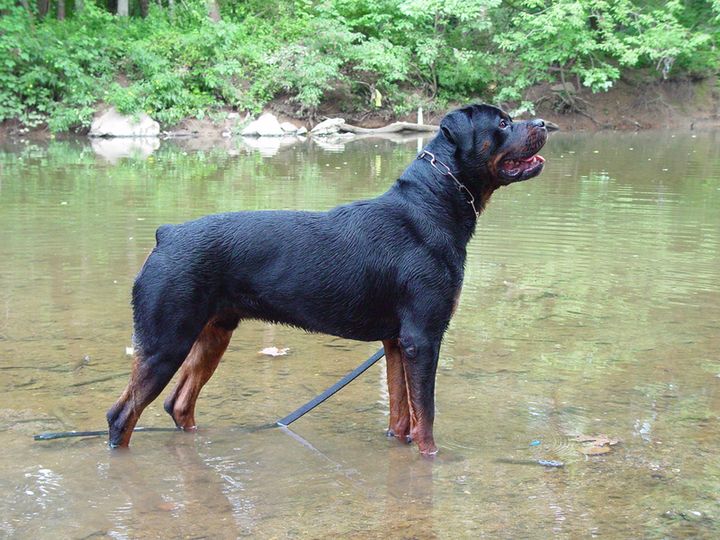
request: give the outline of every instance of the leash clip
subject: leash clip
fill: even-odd
[[[454,181],[459,191],[465,191],[469,198],[468,203],[472,208],[477,218],[479,218],[480,214],[475,205],[475,200],[474,196],[467,186],[466,186],[455,177],[448,165],[436,159],[435,155],[427,150],[423,150],[418,156],[417,159],[424,160],[425,156],[429,156],[430,158],[429,162],[434,169],[446,176],[450,176]],[[444,172],[436,165],[438,164],[445,168]]]

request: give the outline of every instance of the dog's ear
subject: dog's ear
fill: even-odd
[[[456,141],[455,141],[451,132],[449,128],[446,126],[441,125],[440,130],[448,141],[453,144],[456,144]]]
[[[440,123],[440,131],[449,142],[457,146],[460,141],[464,139],[463,134],[469,131],[472,127],[470,117],[467,108],[462,109],[458,109],[447,114]]]

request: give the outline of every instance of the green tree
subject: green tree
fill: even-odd
[[[496,34],[494,40],[501,50],[512,54],[513,62],[502,81],[503,87],[497,97],[501,100],[516,100],[522,97],[523,90],[535,83],[573,77],[580,86],[588,87],[594,92],[608,90],[620,76],[622,70],[635,67],[656,66],[666,79],[674,66],[685,62],[699,49],[710,44],[710,36],[703,32],[694,32],[680,23],[679,16],[684,10],[683,4],[676,0],[665,2],[659,8],[648,2],[633,2],[629,0],[554,0],[550,1],[522,0],[517,6],[521,8],[507,17],[507,31]]]

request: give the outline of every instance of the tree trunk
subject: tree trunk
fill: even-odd
[[[117,16],[123,17],[127,17],[129,14],[129,4],[128,0],[118,0],[117,3]]]
[[[61,21],[65,19],[65,0],[57,0],[57,9],[56,14],[57,20]]]
[[[21,0],[21,3],[23,7],[26,11],[28,15],[30,23],[31,30],[35,31],[34,22],[34,18],[33,13],[28,2],[28,0]],[[0,11],[0,17],[4,14]]]
[[[139,4],[141,16],[142,18],[146,18],[148,14],[149,10],[149,0],[139,0]]]
[[[208,14],[209,18],[214,22],[219,22],[221,19],[219,2],[216,0],[207,0],[207,4]]]
[[[49,10],[50,4],[50,0],[37,0],[37,4],[38,14],[41,19],[45,17],[47,14]]]
[[[84,8],[84,0],[74,0],[75,12],[76,14],[82,12]]]

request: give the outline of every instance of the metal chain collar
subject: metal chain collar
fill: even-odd
[[[465,191],[469,198],[468,203],[472,208],[477,218],[480,218],[480,213],[475,205],[475,197],[465,185],[457,179],[448,166],[444,163],[436,159],[435,155],[425,149],[418,155],[417,159],[423,159],[427,156],[430,158],[429,163],[439,172],[444,175],[452,178],[456,184],[459,191]],[[438,164],[444,168],[444,171],[437,166]]]

